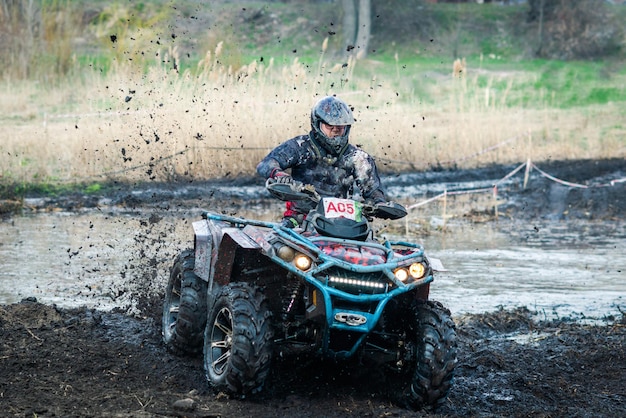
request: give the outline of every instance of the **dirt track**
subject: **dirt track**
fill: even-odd
[[[611,417],[626,416],[626,318],[604,318],[598,326],[562,320],[541,323],[526,309],[455,318],[459,340],[459,358],[454,386],[444,406],[436,411],[411,412],[397,407],[387,400],[371,372],[303,360],[296,363],[278,362],[262,396],[256,399],[236,400],[211,392],[205,382],[200,358],[180,358],[166,352],[160,337],[160,298],[143,298],[141,316],[132,317],[122,312],[103,312],[86,309],[59,309],[30,300],[0,307],[0,416],[150,416],[227,417],[456,416],[506,416]],[[568,189],[535,177],[533,189],[517,192],[505,212],[512,217],[549,217],[573,222],[580,218],[624,220],[625,206],[624,184],[615,188]],[[624,175],[624,162],[614,161],[610,164],[594,163],[578,167],[564,166],[559,173],[554,166],[552,173],[567,180],[594,183]],[[503,167],[491,177],[497,178],[509,168]],[[466,178],[473,173],[455,173]]]
[[[295,364],[279,363],[262,398],[247,400],[234,400],[207,390],[200,358],[179,358],[167,353],[161,342],[158,317],[130,318],[121,313],[104,313],[88,310],[60,310],[31,301],[0,307],[0,368],[3,378],[0,382],[0,399],[4,416],[112,416],[265,417],[416,416],[387,401],[371,375],[364,371],[357,373],[329,364],[302,361]],[[626,323],[622,317],[599,327],[558,321],[546,323],[533,322],[529,311],[500,312],[457,319],[459,339],[459,359],[454,386],[444,407],[434,412],[420,411],[419,416],[505,416],[616,417],[626,415]]]

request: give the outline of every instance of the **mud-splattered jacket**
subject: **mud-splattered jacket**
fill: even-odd
[[[283,143],[270,152],[257,166],[257,173],[264,178],[269,178],[278,170],[284,170],[291,169],[291,175],[294,180],[313,185],[321,196],[347,198],[354,195],[354,184],[358,187],[362,197],[376,203],[386,201],[385,195],[375,163],[372,157],[364,151],[351,144],[338,157],[329,153],[312,138],[313,134],[294,137]],[[292,210],[305,214],[312,208],[307,202],[289,202],[288,211]]]

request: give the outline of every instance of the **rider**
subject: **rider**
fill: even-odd
[[[307,134],[294,137],[281,144],[271,151],[257,166],[257,173],[266,179],[271,178],[282,183],[291,183],[295,181],[313,185],[321,196],[343,198],[352,197],[355,183],[363,198],[374,204],[379,204],[387,201],[374,160],[369,154],[348,142],[351,126],[355,121],[351,110],[346,103],[334,96],[327,96],[317,102],[311,110],[311,131]],[[313,209],[311,202],[288,202],[282,224],[290,228],[300,226],[309,210]]]

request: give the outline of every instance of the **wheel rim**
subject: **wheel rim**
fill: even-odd
[[[167,325],[164,330],[166,338],[171,338],[173,332],[176,326],[178,315],[180,309],[181,299],[181,273],[178,273],[175,280],[173,284],[172,290],[169,296],[167,307],[168,314],[167,315]]]
[[[226,308],[222,308],[217,315],[212,326],[210,353],[211,351],[210,366],[215,374],[220,375],[226,370],[231,353],[233,334],[233,328],[232,315],[230,310]]]

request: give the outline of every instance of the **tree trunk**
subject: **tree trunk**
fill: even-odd
[[[541,56],[542,52],[543,44],[543,30],[544,18],[545,0],[540,0],[539,20],[538,37],[538,46],[536,54],[537,56]]]
[[[368,52],[368,48],[371,32],[371,7],[370,0],[359,0],[358,13],[358,27],[356,39],[356,48],[357,58],[365,58]]]
[[[356,10],[355,0],[342,0],[341,2],[343,10],[343,26],[344,48],[344,53],[347,55],[351,54],[355,46],[356,36],[357,17]]]

